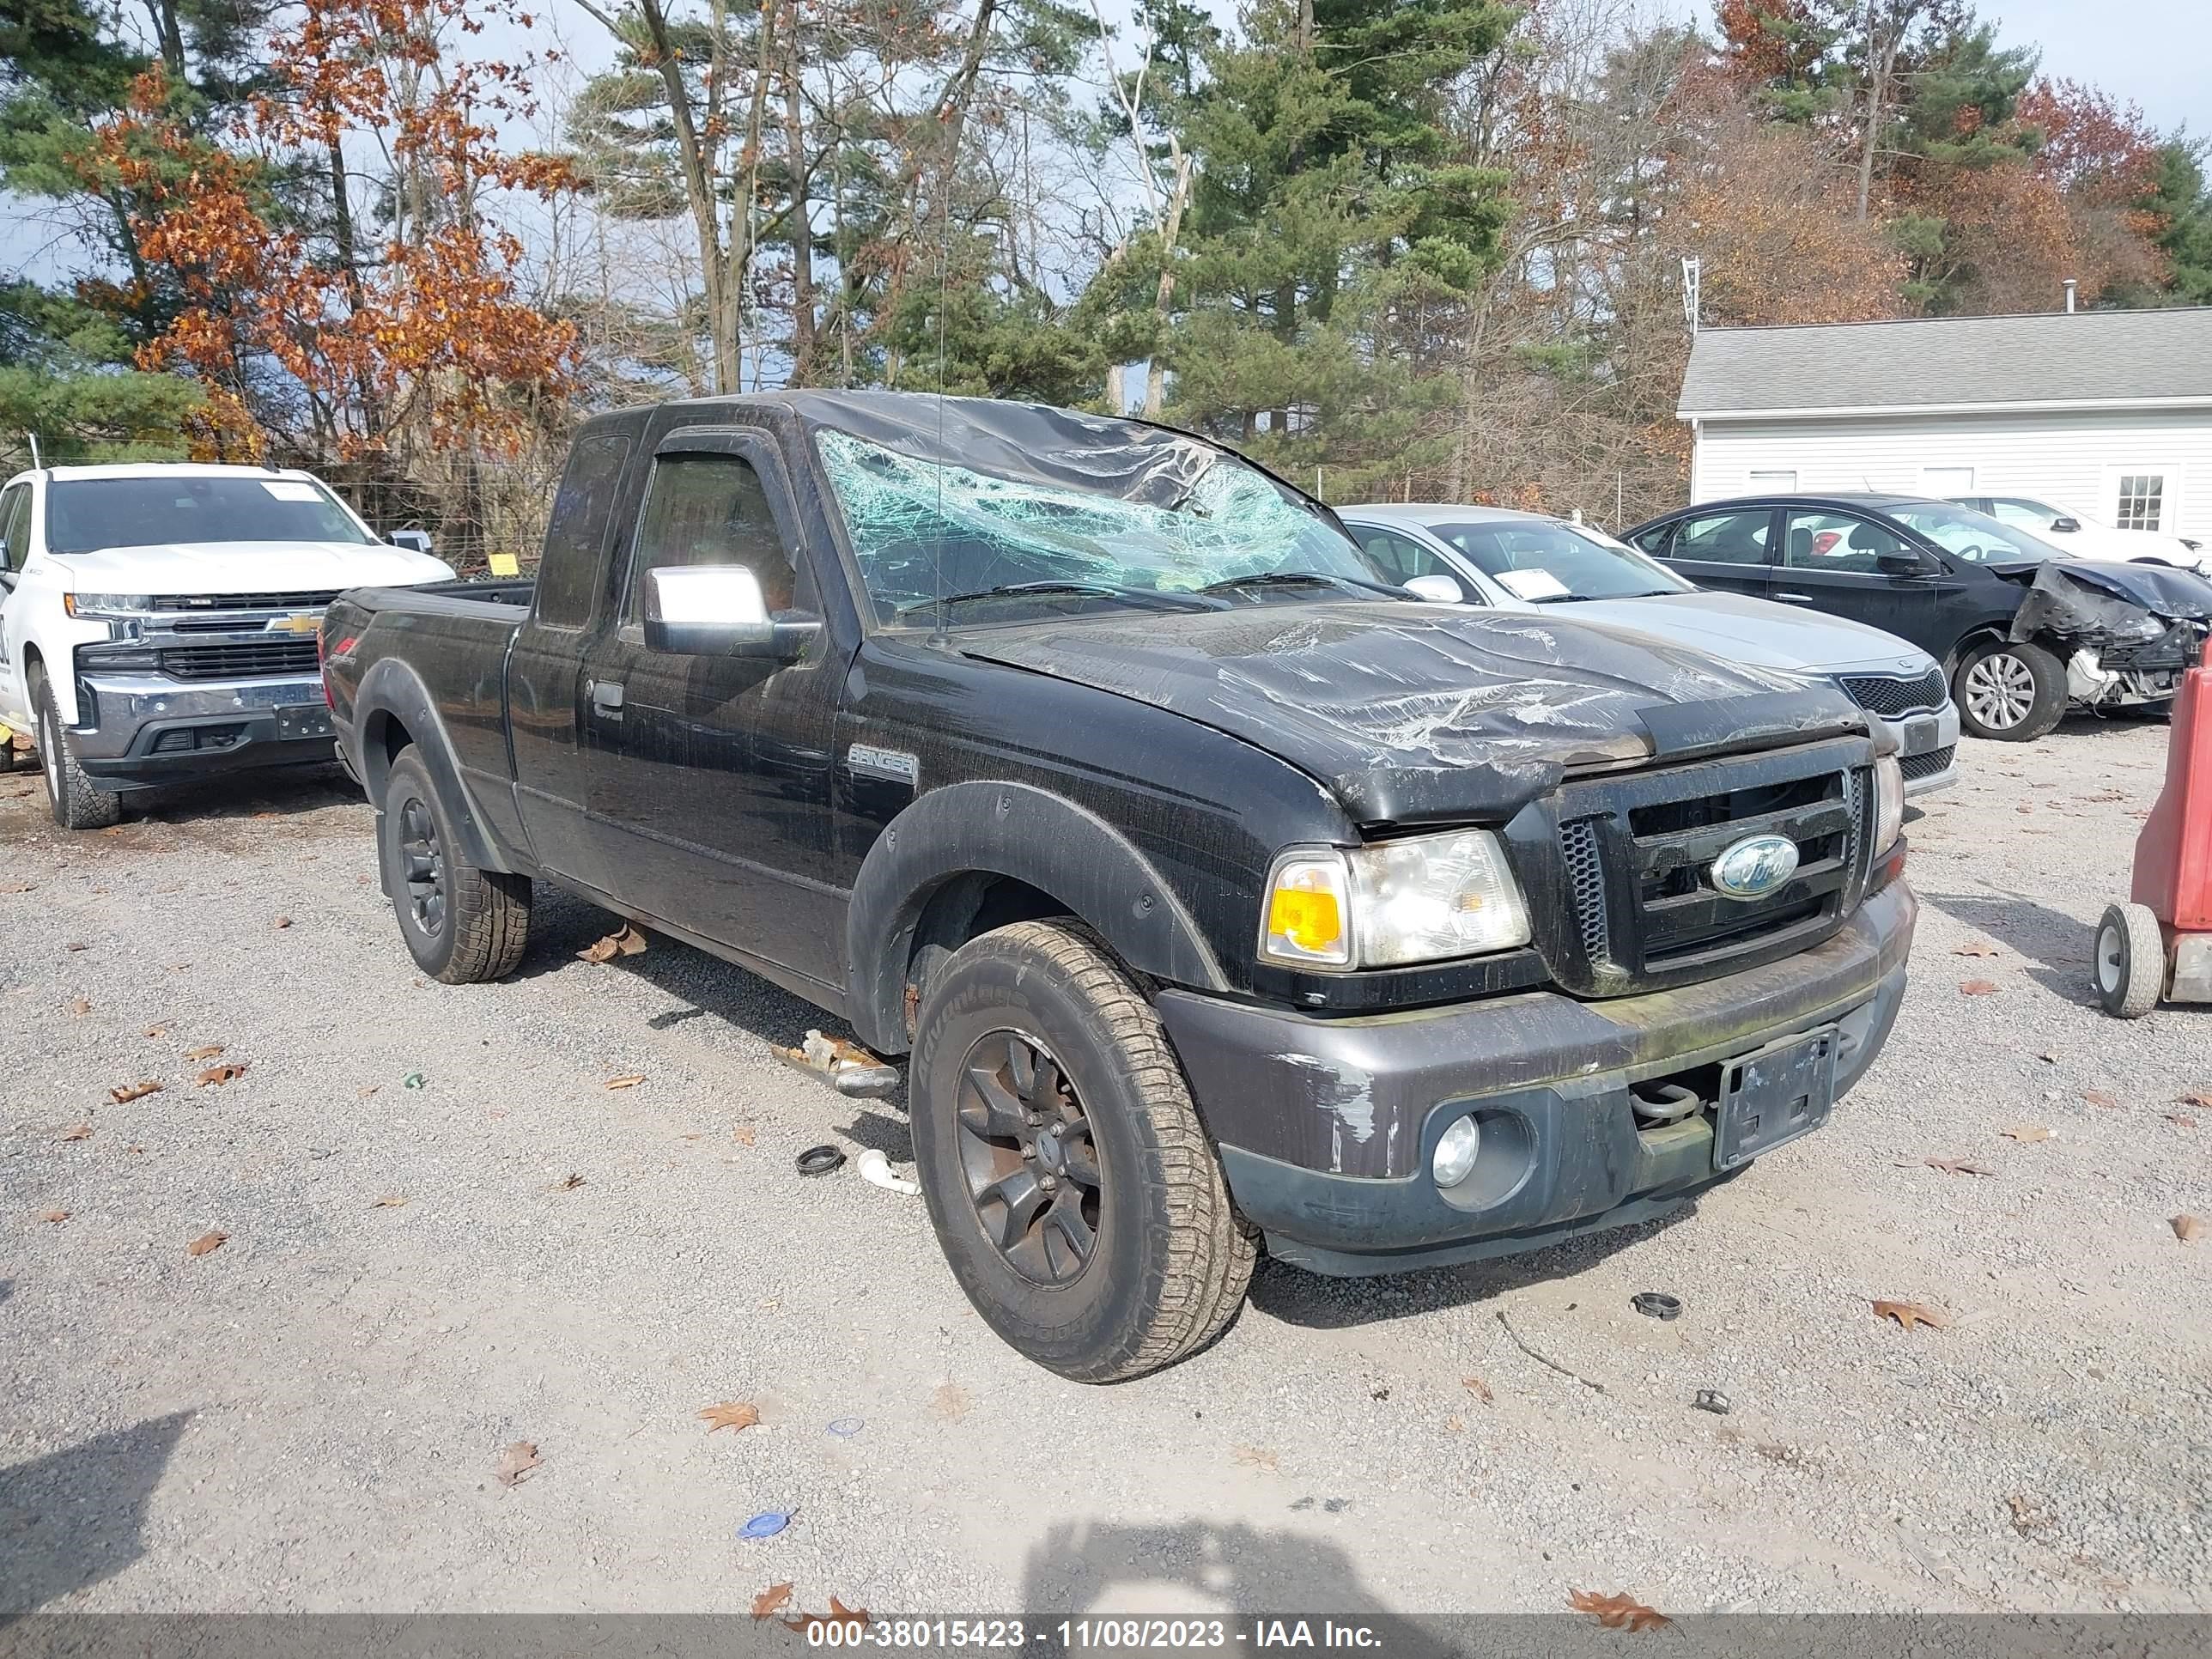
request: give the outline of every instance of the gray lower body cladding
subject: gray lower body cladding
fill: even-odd
[[[1542,991],[1409,1013],[1331,1021],[1170,990],[1160,994],[1158,1008],[1220,1154],[1238,1208],[1266,1232],[1272,1255],[1322,1273],[1361,1274],[1412,1269],[1538,1248],[1567,1237],[1660,1215],[1739,1171],[1717,1160],[1712,1104],[1671,1124],[1639,1120],[1632,1096],[1672,1082],[1699,1088],[1731,1061],[1794,1034],[1834,1031],[1833,1098],[1839,1098],[1865,1071],[1887,1038],[1900,1001],[1917,902],[1900,881],[1869,897],[1839,933],[1819,946],[1776,963],[1671,991],[1591,1002]],[[1431,1178],[1431,1158],[1445,1128],[1472,1114],[1483,1132],[1476,1175],[1447,1194]]]

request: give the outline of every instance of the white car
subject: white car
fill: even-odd
[[[1929,654],[1900,638],[1861,623],[1750,597],[1700,590],[1646,556],[1594,528],[1540,514],[1481,507],[1376,504],[1339,507],[1338,514],[1384,578],[1431,597],[1516,611],[1571,602],[1575,616],[1638,629],[1729,659],[1828,679],[1895,734],[1908,796],[1955,784],[1959,716],[1942,669]]]
[[[2153,531],[2116,528],[2073,507],[2019,495],[1970,495],[1948,499],[2034,534],[2070,556],[2128,562],[2150,562],[2178,566],[2212,578],[2212,556],[2197,540]]]
[[[322,610],[340,590],[365,586],[416,586],[451,580],[454,571],[439,559],[386,544],[319,481],[304,471],[189,463],[47,467],[16,476],[0,489],[0,725],[34,733],[55,821],[74,830],[115,823],[123,793],[210,771],[332,760],[335,744],[317,655]]]

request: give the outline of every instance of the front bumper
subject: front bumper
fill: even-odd
[[[1265,1231],[1271,1255],[1320,1273],[1381,1273],[1514,1253],[1663,1213],[1740,1171],[1717,1167],[1711,1106],[1663,1128],[1641,1127],[1631,1103],[1630,1086],[1682,1080],[1789,1035],[1837,1026],[1835,1097],[1856,1083],[1886,1041],[1901,1000],[1917,902],[1900,880],[1868,899],[1839,933],[1819,946],[1774,964],[1666,992],[1589,1002],[1546,990],[1407,1013],[1328,1020],[1166,989],[1158,1007],[1219,1152],[1238,1209]],[[1475,1176],[1447,1197],[1428,1175],[1437,1141],[1454,1121],[1473,1112],[1484,1132]]]
[[[1905,793],[1907,799],[1948,787],[1958,782],[1957,752],[1960,732],[1959,713],[1955,702],[1947,699],[1939,709],[1892,718],[1877,717],[1898,741],[1898,757],[1905,779]]]
[[[158,675],[89,673],[77,678],[80,722],[70,733],[81,767],[97,785],[112,789],[140,787],[221,771],[330,761],[335,757],[335,738],[320,678],[294,676],[224,682],[181,681]]]

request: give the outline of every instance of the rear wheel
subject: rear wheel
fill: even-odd
[[[526,876],[484,870],[475,864],[454,831],[418,751],[410,745],[392,763],[388,778],[380,832],[385,882],[408,951],[423,970],[447,984],[477,982],[501,978],[518,965],[527,943],[532,890]]]
[[[2002,741],[2029,742],[2051,731],[2063,714],[2067,700],[2065,669],[2052,653],[2031,642],[1986,641],[1968,650],[1954,672],[1954,690],[1963,729],[1976,738]]]
[[[2099,1000],[2109,1014],[2124,1018],[2138,1018],[2156,1006],[2165,990],[2166,963],[2164,938],[2155,914],[2144,905],[2128,903],[2109,905],[2100,921],[2095,939],[2093,978]]]
[[[99,789],[80,765],[58,709],[51,682],[41,678],[37,693],[37,745],[52,816],[58,825],[75,830],[109,828],[120,821],[122,807],[117,793]]]
[[[939,1243],[969,1301],[1005,1340],[1046,1368],[1080,1382],[1127,1379],[1174,1363],[1213,1340],[1241,1307],[1257,1254],[1256,1237],[1234,1213],[1221,1170],[1156,1014],[1139,990],[1090,935],[1073,925],[1024,921],[978,938],[955,952],[929,977],[909,1082],[917,1166]]]

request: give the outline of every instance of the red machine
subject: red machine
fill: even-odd
[[[2212,641],[2208,641],[2203,662],[2183,673],[2173,706],[2167,772],[2164,789],[2137,837],[2130,903],[2108,906],[2098,927],[2093,973],[2098,995],[2107,1012],[2130,1019],[2147,1013],[2163,999],[2179,1002],[2212,1002]]]

